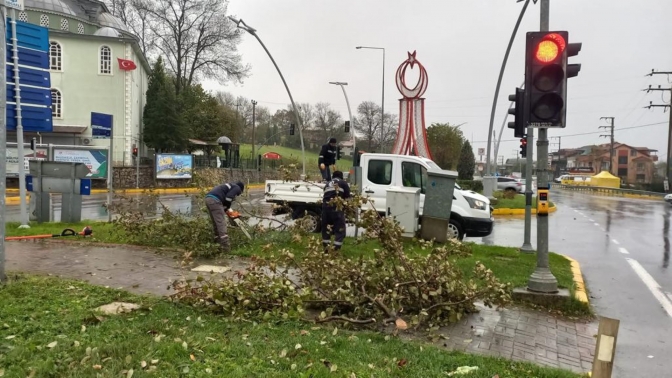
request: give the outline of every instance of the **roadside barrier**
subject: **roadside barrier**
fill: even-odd
[[[586,186],[581,185],[581,186],[570,185],[554,184],[553,187],[558,187],[564,190],[569,190],[583,192],[595,195],[599,195],[616,197],[633,198],[657,200],[663,199],[666,193],[651,192],[638,190],[617,188]]]

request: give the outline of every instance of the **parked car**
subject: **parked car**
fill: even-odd
[[[665,202],[666,202],[670,204],[672,204],[672,194],[666,194],[664,198]]]
[[[513,191],[519,193],[525,193],[525,186],[524,182],[520,179],[513,178],[507,177],[497,177],[497,189],[504,191]]]

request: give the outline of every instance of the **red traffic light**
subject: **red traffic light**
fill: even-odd
[[[527,144],[527,140],[525,138],[521,138],[520,141],[521,145],[525,146]]]
[[[566,47],[566,41],[560,34],[556,33],[551,33],[544,36],[543,38],[538,44],[535,51],[535,57],[539,62],[544,63],[548,63],[552,62],[558,58],[564,51]]]
[[[138,154],[138,148],[136,147],[134,147],[132,151],[132,154],[135,156],[139,155]]]

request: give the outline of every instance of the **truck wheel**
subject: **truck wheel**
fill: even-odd
[[[313,211],[307,210],[309,211],[304,211],[299,214],[297,221],[304,230],[308,232],[317,233],[321,232],[321,215]]]
[[[449,221],[448,230],[448,239],[457,239],[458,241],[462,241],[464,237],[464,229],[462,225],[459,221],[456,220],[451,218]]]

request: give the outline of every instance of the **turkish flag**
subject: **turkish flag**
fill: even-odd
[[[127,60],[119,58],[118,59],[119,68],[122,70],[128,71],[133,70],[137,68],[136,64],[131,60]]]

